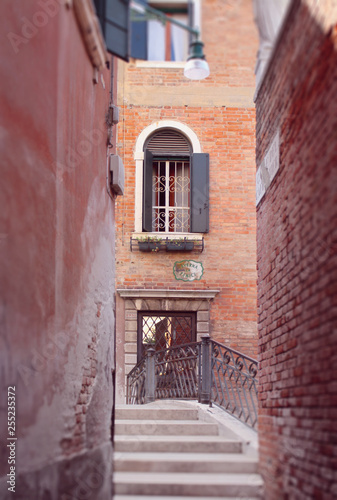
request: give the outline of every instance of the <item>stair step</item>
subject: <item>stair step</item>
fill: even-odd
[[[182,436],[178,437],[168,436],[158,436],[154,435],[144,436],[115,435],[115,452],[168,452],[213,453],[242,453],[242,442],[226,438],[222,436],[198,436],[198,439],[194,436]]]
[[[188,472],[197,473],[220,473],[224,472],[229,473],[257,473],[257,460],[251,457],[247,457],[239,454],[228,454],[200,453],[202,454],[190,453],[135,453],[115,452],[115,471],[160,472],[179,472],[184,473]]]
[[[193,408],[176,408],[172,407],[166,408],[143,407],[140,405],[125,405],[125,407],[121,406],[117,407],[115,413],[115,418],[120,420],[124,419],[129,420],[129,419],[134,420],[138,419],[145,420],[198,420],[198,410]]]
[[[144,500],[144,495],[114,495],[114,500]],[[173,496],[174,500],[209,500],[210,496],[197,496],[199,497],[193,496]],[[222,497],[224,496],[218,497],[212,497],[212,500],[239,500],[243,497]],[[172,496],[159,496],[155,495],[155,496],[151,495],[151,500],[172,500]],[[254,497],[250,496],[245,498],[245,500],[260,500],[260,497]]]
[[[202,496],[210,498],[227,495],[223,498],[233,497],[246,498],[252,496],[261,496],[262,480],[258,474],[237,474],[191,473],[187,474],[181,473],[157,473],[135,472],[117,472],[114,474],[115,488],[115,493],[118,495],[128,494],[129,495],[145,495],[152,497],[155,495],[165,495],[174,497],[179,496]]]
[[[139,435],[184,435],[182,436],[191,435],[197,436],[206,435],[218,435],[218,427],[216,424],[191,420],[191,421],[159,420],[115,420],[115,434]]]

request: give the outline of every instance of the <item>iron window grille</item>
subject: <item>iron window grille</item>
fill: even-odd
[[[173,161],[167,160],[163,161],[159,160],[153,162],[153,185],[152,194],[153,198],[152,203],[153,208],[152,223],[152,232],[190,232],[190,172],[189,161]]]
[[[177,312],[138,312],[138,333],[137,350],[138,362],[150,347],[153,347],[157,352],[172,347],[189,343],[196,341],[196,318],[195,313]]]

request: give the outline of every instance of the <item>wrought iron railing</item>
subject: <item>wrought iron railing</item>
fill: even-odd
[[[227,411],[251,427],[256,428],[257,424],[258,396],[257,395],[257,361],[217,342],[211,340],[211,401]]]
[[[136,366],[131,370],[127,376],[127,404],[143,404],[147,402],[146,397],[146,370],[148,362],[145,355]]]
[[[155,374],[156,378],[155,399],[194,399],[198,398],[198,384],[199,363],[200,357],[199,355],[200,343],[191,343],[189,344],[181,345],[161,351],[155,352]]]
[[[201,342],[190,343],[156,351],[152,348],[148,349],[142,359],[130,372],[127,377],[127,404],[140,404],[152,402],[156,399],[198,399],[200,403],[215,404],[256,430],[257,425],[257,411],[258,407],[257,386],[257,361],[218,342],[214,341],[208,336],[203,336]]]
[[[200,343],[194,342],[156,351],[152,348],[147,349],[146,353],[137,365],[131,370],[127,376],[127,404],[141,404],[151,402],[157,399],[194,399],[198,398],[198,394],[200,365]]]

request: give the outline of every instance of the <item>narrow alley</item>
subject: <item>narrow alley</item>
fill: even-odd
[[[336,370],[337,312],[337,3],[333,0],[1,0],[0,89],[1,199],[0,222],[0,379],[1,383],[0,500],[235,500],[335,500],[337,496],[337,374]]]

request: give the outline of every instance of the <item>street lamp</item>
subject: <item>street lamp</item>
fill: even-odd
[[[203,47],[204,45],[201,41],[197,40],[190,43],[189,50],[189,55],[184,70],[184,75],[188,78],[194,80],[199,80],[204,79],[209,76],[210,73],[209,66],[206,60],[203,51]]]
[[[189,44],[189,55],[184,70],[184,77],[194,80],[199,80],[204,79],[209,76],[210,72],[208,63],[203,52],[203,42],[199,39],[200,33],[197,29],[192,28],[173,18],[166,15],[162,12],[147,5],[142,3],[138,3],[142,0],[132,0],[131,5],[133,10],[148,19],[156,19],[160,21],[164,24],[168,22],[177,26],[187,31],[193,35],[195,39]],[[143,17],[139,19],[135,18],[132,20],[143,20]]]

